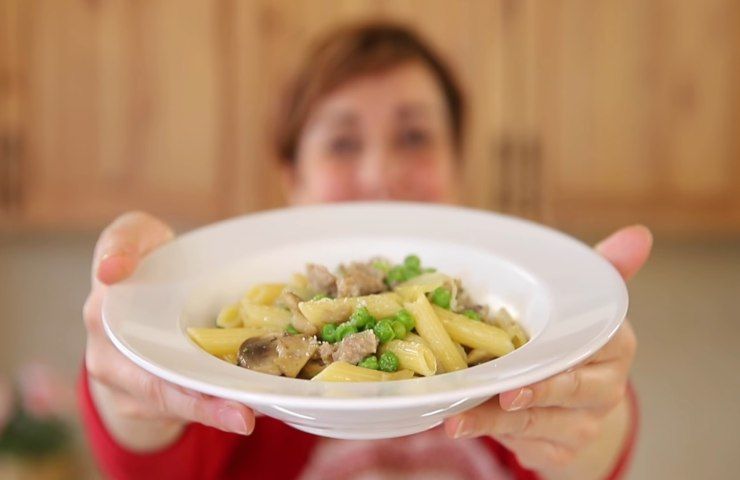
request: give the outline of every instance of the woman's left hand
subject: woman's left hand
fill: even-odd
[[[626,321],[613,338],[600,350],[582,364],[568,371],[532,385],[504,393],[475,408],[447,420],[445,426],[447,433],[455,438],[474,437],[487,435],[493,437],[515,454],[522,465],[546,475],[564,471],[590,452],[587,447],[607,432],[603,432],[607,416],[624,402],[629,372],[636,351],[636,338],[630,323]],[[639,270],[648,258],[652,244],[652,236],[644,226],[634,226],[621,229],[596,246],[596,250],[612,263],[626,280]],[[616,461],[621,443],[612,442],[618,449],[606,456],[606,460]],[[594,459],[586,459],[585,463],[594,464]]]

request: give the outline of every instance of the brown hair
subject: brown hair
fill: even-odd
[[[294,163],[299,137],[312,110],[323,97],[344,83],[360,76],[382,72],[407,62],[418,61],[427,67],[439,82],[448,108],[454,144],[459,151],[461,147],[464,111],[464,101],[462,93],[450,69],[437,53],[410,28],[396,24],[384,22],[353,25],[333,31],[319,41],[304,59],[289,86],[284,103],[279,110],[275,125],[277,154],[282,162]]]

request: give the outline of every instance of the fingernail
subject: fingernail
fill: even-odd
[[[103,259],[118,255],[124,255],[125,253],[125,249],[121,246],[113,246],[103,250],[101,257]]]
[[[219,410],[219,419],[223,427],[232,432],[246,435],[248,432],[246,422],[242,414],[238,411],[232,408],[227,407]]]
[[[114,245],[105,250],[101,257],[101,261],[109,258],[118,256],[123,257],[130,256],[136,252],[136,248],[132,245],[127,243],[123,244]]]
[[[469,437],[472,432],[469,423],[462,419],[458,424],[454,434],[454,438],[462,438]]]
[[[96,273],[97,278],[104,283],[109,284],[117,282],[131,274],[135,267],[135,262],[131,257],[118,253],[113,254],[105,254],[98,265],[98,269]]]
[[[519,393],[512,402],[510,406],[507,410],[512,411],[520,410],[529,406],[532,400],[533,396],[533,391],[528,388],[522,388]]]

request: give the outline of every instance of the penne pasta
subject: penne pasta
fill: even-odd
[[[240,304],[240,313],[244,327],[257,327],[268,328],[277,331],[283,331],[290,323],[292,315],[290,311],[279,307],[262,305],[251,303],[243,299]]]
[[[467,355],[467,363],[470,365],[476,365],[496,358],[496,356],[484,350],[478,349],[472,349]]]
[[[483,350],[498,357],[507,354],[515,349],[507,333],[501,329],[483,322],[470,319],[465,316],[450,311],[434,305],[433,310],[442,323],[452,339],[460,344],[476,349]]]
[[[295,273],[292,277],[290,284],[287,288],[293,292],[299,297],[303,300],[307,300],[312,297],[311,290],[308,279],[305,275],[299,273]]]
[[[256,285],[249,289],[243,298],[250,303],[262,305],[273,305],[284,289],[286,284],[280,283],[266,283]]]
[[[398,358],[400,368],[410,370],[423,376],[429,376],[434,375],[437,371],[437,361],[431,349],[427,346],[419,342],[400,340],[392,340],[381,347],[380,352],[383,353],[387,351],[391,352]]]
[[[404,282],[396,286],[395,290],[403,299],[412,301],[420,294],[425,294],[433,291],[437,288],[442,286],[451,279],[450,277],[440,272],[431,272],[429,273],[425,273]]]
[[[301,302],[298,307],[308,321],[319,327],[327,323],[338,323],[346,320],[357,307],[365,306],[371,315],[377,318],[391,317],[401,309],[400,298],[395,292],[386,293],[357,297],[349,297],[333,299],[329,298]]]
[[[227,305],[218,313],[215,324],[221,328],[188,328],[188,335],[201,348],[226,362],[266,374],[333,382],[373,382],[404,379],[453,372],[487,361],[510,352],[529,340],[525,331],[503,307],[493,315],[488,314],[488,307],[476,304],[466,293],[460,280],[423,265],[419,257],[412,254],[396,264],[378,259],[341,265],[333,271],[318,264],[306,269],[306,274],[296,274],[286,283],[266,283],[253,285],[236,304]]]
[[[216,323],[217,326],[223,328],[235,328],[242,327],[243,325],[242,319],[239,313],[239,304],[223,307],[217,318]]]
[[[236,365],[238,362],[237,354],[235,353],[228,353],[230,354],[222,355],[220,358],[225,361],[234,365]]]
[[[410,370],[401,370],[391,373],[384,372],[361,367],[342,361],[338,361],[330,364],[319,373],[311,379],[314,381],[341,382],[360,382],[383,381],[409,379],[413,377],[413,372]]]
[[[467,359],[467,353],[465,349],[462,345],[458,343],[453,341],[460,355],[463,359]]]
[[[508,334],[515,348],[518,348],[525,344],[528,340],[528,336],[520,325],[517,324],[506,309],[502,307],[494,314],[494,319],[499,326]]]
[[[416,343],[430,348],[428,342],[418,335],[414,333],[410,333],[405,337],[404,341]],[[435,359],[437,359],[437,367],[436,374],[446,373],[444,367],[439,360],[435,354]]]
[[[307,301],[299,303],[299,309],[306,319],[317,327],[319,327],[325,323],[338,323],[346,319],[352,313],[354,306],[350,298],[330,299],[332,298],[322,298],[324,299]]]
[[[517,324],[513,324],[503,329],[509,336],[515,348],[519,348],[525,344],[528,340],[527,334],[524,331],[522,327]]]
[[[429,346],[428,342],[418,335],[413,333],[408,333],[406,337],[405,336],[404,341],[418,343],[423,345],[427,347],[429,347]]]
[[[418,295],[417,299],[412,302],[406,302],[403,306],[414,316],[416,323],[416,329],[419,334],[428,344],[438,361],[446,372],[451,372],[462,369],[467,367],[466,359],[461,355],[453,341],[443,325],[437,317],[430,303],[424,295]]]
[[[267,330],[260,328],[231,328],[227,329],[217,328],[198,328],[192,327],[187,329],[187,333],[193,341],[210,354],[221,357],[229,355],[236,356],[239,348],[244,341],[250,338],[265,334]]]

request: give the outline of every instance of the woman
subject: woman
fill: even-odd
[[[346,478],[364,475],[410,477],[414,474],[472,478],[618,478],[633,445],[636,420],[632,398],[627,392],[627,376],[635,351],[635,337],[628,321],[605,347],[581,366],[539,383],[505,393],[472,410],[447,420],[443,428],[399,440],[372,442],[344,442],[322,439],[294,430],[270,418],[257,418],[247,406],[193,392],[163,381],[143,371],[120,354],[107,339],[101,327],[100,310],[107,286],[128,277],[142,257],[174,237],[171,228],[145,213],[128,213],[115,220],[102,234],[95,249],[91,291],[83,311],[88,334],[85,368],[80,385],[82,407],[89,437],[101,467],[113,477],[234,478]],[[390,199],[455,202],[462,135],[463,101],[451,75],[439,58],[411,32],[401,27],[374,25],[336,31],[315,48],[302,67],[278,123],[277,150],[283,162],[284,177],[291,204],[362,199]],[[638,271],[650,252],[651,236],[644,227],[628,227],[608,238],[596,248],[627,278]]]

